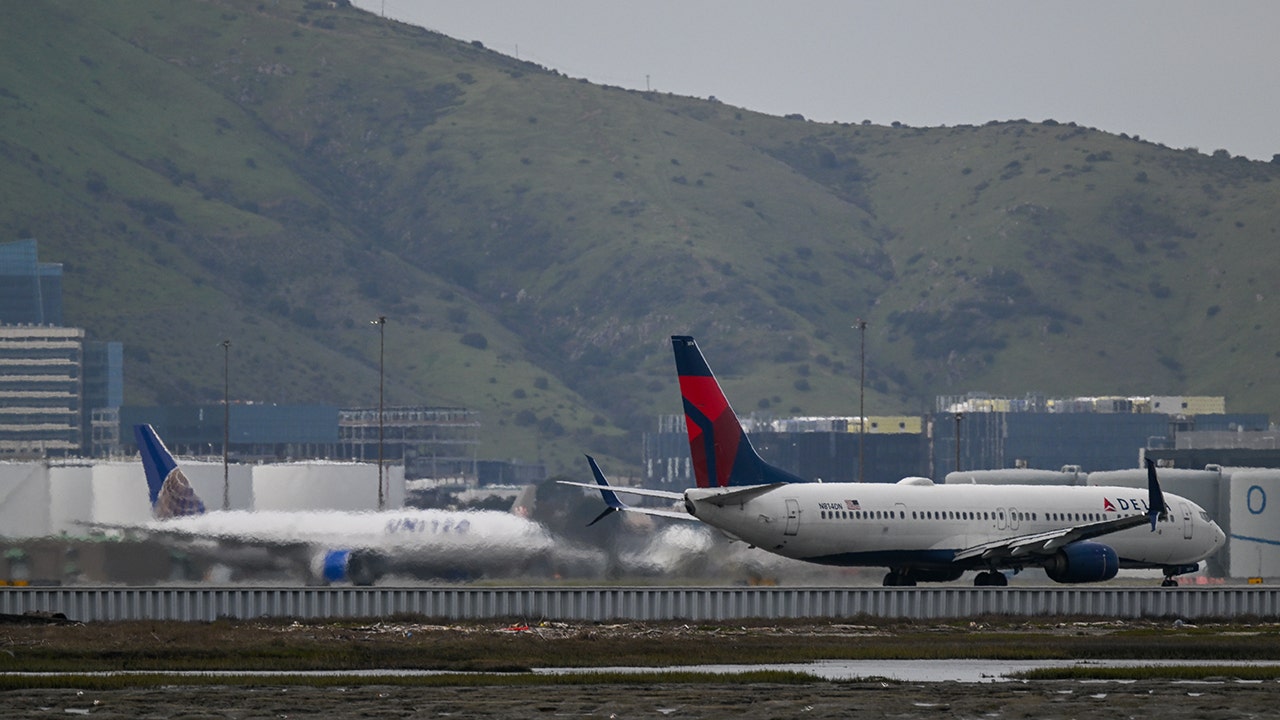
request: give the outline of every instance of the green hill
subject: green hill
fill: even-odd
[[[1266,380],[1280,367],[1280,331],[1273,322],[1280,165],[1169,148],[1076,126],[1066,119],[941,129],[832,124],[766,116],[712,101],[597,86],[427,31],[330,2],[225,0],[110,3],[34,0],[7,6],[0,30],[0,239],[38,238],[42,260],[64,262],[67,321],[126,345],[126,403],[186,403],[222,397],[222,339],[232,339],[232,396],[266,402],[370,405],[377,401],[378,335],[370,320],[386,314],[387,403],[465,406],[482,412],[485,458],[546,458],[552,469],[579,472],[583,450],[634,462],[655,414],[681,411],[667,336],[686,332],[698,336],[740,412],[855,413],[858,395],[856,319],[867,319],[868,413],[929,411],[935,395],[981,389],[1005,394],[1226,394],[1229,410],[1278,413],[1280,390]]]

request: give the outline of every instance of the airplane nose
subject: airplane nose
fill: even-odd
[[[1219,524],[1215,523],[1211,520],[1208,526],[1212,529],[1213,543],[1211,546],[1215,551],[1226,544],[1226,535],[1219,526]]]

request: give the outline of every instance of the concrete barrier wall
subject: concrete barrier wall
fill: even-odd
[[[745,619],[854,618],[953,619],[990,615],[1131,618],[1272,618],[1280,616],[1280,588],[1243,586],[1204,588],[745,588],[714,587],[690,588],[287,588],[12,588],[0,590],[0,613],[51,612],[79,621],[150,620],[211,621],[221,618],[248,619],[264,617],[309,619],[382,617],[405,614],[450,620],[504,619],[578,621],[725,621]]]

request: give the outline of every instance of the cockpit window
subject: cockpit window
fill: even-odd
[[[1201,510],[1199,514],[1205,522],[1211,522],[1211,519],[1207,512]]]

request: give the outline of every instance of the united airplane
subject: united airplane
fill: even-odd
[[[137,425],[134,430],[142,458],[155,520],[139,527],[118,528],[158,537],[227,564],[265,569],[303,569],[313,581],[370,585],[386,574],[455,578],[515,574],[543,568],[549,572],[577,564],[592,565],[589,552],[563,546],[540,524],[513,514],[497,511],[452,511],[436,509],[406,509],[381,512],[228,510],[207,512],[181,468],[150,425]]]
[[[1099,486],[939,485],[924,477],[909,477],[894,483],[811,483],[760,459],[692,336],[673,336],[673,344],[697,487],[678,492],[610,486],[594,459],[587,456],[596,484],[571,483],[600,490],[607,507],[594,523],[612,512],[625,511],[703,522],[751,546],[786,557],[833,566],[885,567],[885,586],[913,586],[919,581],[956,581],[967,571],[976,571],[975,586],[1006,586],[1007,572],[1039,567],[1056,583],[1081,583],[1111,580],[1122,567],[1163,570],[1165,587],[1176,585],[1175,576],[1198,571],[1200,562],[1224,546],[1225,534],[1203,509],[1185,498],[1161,492],[1154,464],[1147,459],[1148,489],[1145,496],[1132,488]],[[656,497],[675,502],[674,508],[653,508],[624,504],[618,493]]]

